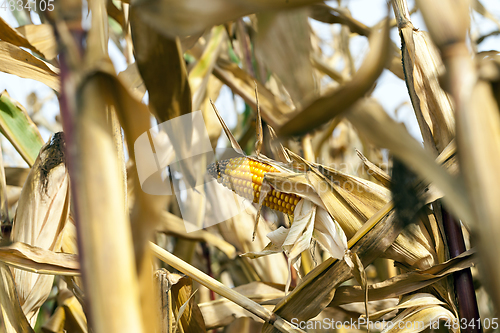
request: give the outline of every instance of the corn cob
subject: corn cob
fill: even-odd
[[[276,168],[266,163],[256,161],[250,158],[244,157],[238,157],[213,163],[208,167],[208,171],[219,183],[232,190],[237,194],[258,204],[261,192],[261,188],[264,175],[268,172],[280,172]],[[276,191],[271,185],[271,189],[267,194],[264,200],[263,205],[275,210],[285,213],[292,216],[295,208],[301,197],[293,194]]]

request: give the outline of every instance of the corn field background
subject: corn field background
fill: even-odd
[[[500,8],[495,1],[465,0],[322,1],[304,0],[124,0],[0,0],[0,78],[5,89],[0,96],[0,332],[357,332],[499,332],[500,282]],[[180,119],[202,119],[203,127],[174,125]],[[211,152],[193,156],[205,142]],[[146,166],[155,169],[144,178]]]

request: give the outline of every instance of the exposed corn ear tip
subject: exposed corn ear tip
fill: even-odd
[[[10,239],[14,242],[22,242],[48,250],[59,252],[62,245],[63,231],[68,217],[70,197],[69,186],[69,176],[65,165],[64,146],[64,138],[62,133],[56,133],[47,144],[43,146],[27,178],[21,193]],[[30,323],[34,326],[39,308],[49,295],[54,277],[50,275],[41,275],[13,268],[13,274],[21,305]]]
[[[262,189],[264,178],[267,173],[277,173],[282,172],[271,164],[247,157],[238,157],[213,163],[208,168],[209,174],[224,186],[232,190],[237,194],[258,204],[263,193]],[[296,206],[300,199],[297,195],[283,192],[272,187],[264,198],[263,205],[272,209],[289,215],[293,215]]]

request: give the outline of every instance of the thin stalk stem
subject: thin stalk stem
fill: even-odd
[[[282,332],[304,332],[284,319],[271,312],[264,307],[223,284],[194,267],[155,244],[150,242],[150,247],[154,255],[159,259],[185,274],[206,287],[242,307],[260,318],[266,322],[271,324],[277,329]]]
[[[474,288],[472,276],[470,268],[453,273],[453,278],[455,286],[455,290],[458,301],[459,309],[460,323],[464,318],[467,324],[463,326],[462,333],[478,333],[482,332],[482,328],[480,324],[480,319],[475,291]],[[454,258],[466,251],[462,229],[459,221],[455,220],[455,218],[443,208],[442,209],[443,223],[449,248],[450,257]]]

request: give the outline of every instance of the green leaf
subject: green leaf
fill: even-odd
[[[33,165],[44,142],[36,126],[23,108],[4,91],[4,92],[0,94],[0,130],[2,133],[11,143],[31,168]]]

